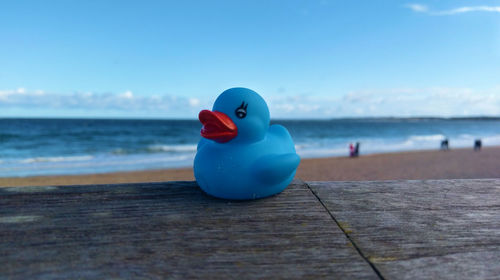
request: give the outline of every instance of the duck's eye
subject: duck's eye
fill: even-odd
[[[248,104],[245,104],[245,102],[242,102],[242,103],[235,111],[236,116],[241,119],[246,117]]]

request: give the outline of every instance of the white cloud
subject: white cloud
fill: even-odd
[[[408,4],[405,6],[416,12],[426,12],[428,11],[428,7],[424,5],[418,4]]]
[[[399,117],[422,116],[439,116],[443,117],[456,116],[500,116],[500,85],[499,87],[483,90],[468,88],[436,87],[424,88],[400,88],[355,90],[339,96],[301,94],[303,95],[276,95],[264,96],[269,106],[272,118],[324,118],[347,117],[379,117],[392,116]],[[66,94],[14,89],[15,90],[0,90],[0,113],[10,111],[14,108],[21,108],[27,114],[32,114],[40,110],[65,112],[62,116],[79,112],[87,116],[98,114],[106,116],[162,116],[195,118],[200,110],[212,107],[212,99],[193,97],[184,97],[169,95],[160,95],[144,96],[128,91],[116,94],[111,93],[77,92]]]
[[[271,116],[275,118],[321,118],[344,117],[380,117],[393,116],[397,117],[428,116],[448,117],[455,116],[500,116],[500,87],[482,91],[468,88],[430,87],[432,88],[402,88],[352,91],[340,97],[318,96],[288,96],[272,97],[267,100],[271,111]]]
[[[426,6],[421,4],[417,4],[411,3],[404,6],[415,12],[426,13],[432,15],[453,15],[466,13],[471,12],[496,12],[500,13],[500,6],[467,6],[455,8],[447,10],[438,11],[434,11],[430,9]]]
[[[128,99],[132,99],[134,97],[132,92],[131,91],[127,91],[123,93],[120,96],[123,98]]]
[[[159,95],[147,96],[135,95],[132,91],[127,91],[118,94],[110,93],[80,92],[75,92],[67,94],[55,93],[48,93],[41,90],[30,91],[25,89],[16,89],[12,90],[0,90],[0,108],[6,108],[45,109],[72,109],[92,111],[99,110],[111,110],[127,112],[131,111],[138,112],[163,112],[168,111],[172,112],[183,111],[187,108],[194,112],[208,104],[197,98],[187,98],[169,95]]]
[[[471,12],[496,12],[500,13],[500,6],[474,6],[470,7],[462,7],[444,11],[436,12],[433,14],[440,15],[451,15],[464,13]]]
[[[188,101],[190,106],[192,107],[196,107],[200,105],[200,100],[197,98],[189,98]]]
[[[14,96],[22,96],[27,94],[26,89],[24,88],[17,88],[19,89],[11,90],[0,90],[0,102],[4,101],[8,101],[8,99],[13,97]],[[40,95],[44,94],[43,93],[42,91],[38,90],[36,91],[34,91],[33,94]]]

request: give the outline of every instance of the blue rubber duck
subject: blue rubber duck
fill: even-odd
[[[198,144],[196,156],[194,162],[194,175],[198,184],[206,193],[219,198],[239,200],[244,200],[262,198],[282,192],[291,182],[301,159],[296,153],[293,141],[286,128],[280,125],[270,125],[270,114],[266,103],[260,95],[248,88],[232,88],[225,91],[216,99],[212,111],[204,110],[199,113],[199,119],[203,125],[201,132],[202,138]]]

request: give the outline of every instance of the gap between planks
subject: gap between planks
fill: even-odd
[[[303,181],[302,182],[316,198],[325,210],[336,224],[342,231],[346,237],[356,250],[361,257],[367,262],[376,274],[380,279],[385,280],[385,278],[377,268],[364,254],[361,249],[355,242],[351,237],[344,227],[338,221],[328,208],[326,206],[318,195],[314,191],[309,185],[307,182]]]

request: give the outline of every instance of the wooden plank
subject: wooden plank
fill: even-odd
[[[208,197],[192,182],[180,182],[114,185],[55,187],[25,187],[0,189],[0,278],[16,279],[143,278],[252,278],[315,278],[319,277],[379,279],[371,268],[361,257],[307,186],[303,182],[295,181],[283,194],[256,201],[231,202]]]
[[[309,182],[308,184],[367,259],[369,259],[386,279],[497,279],[500,275],[500,180],[452,180],[416,181],[354,182]]]

